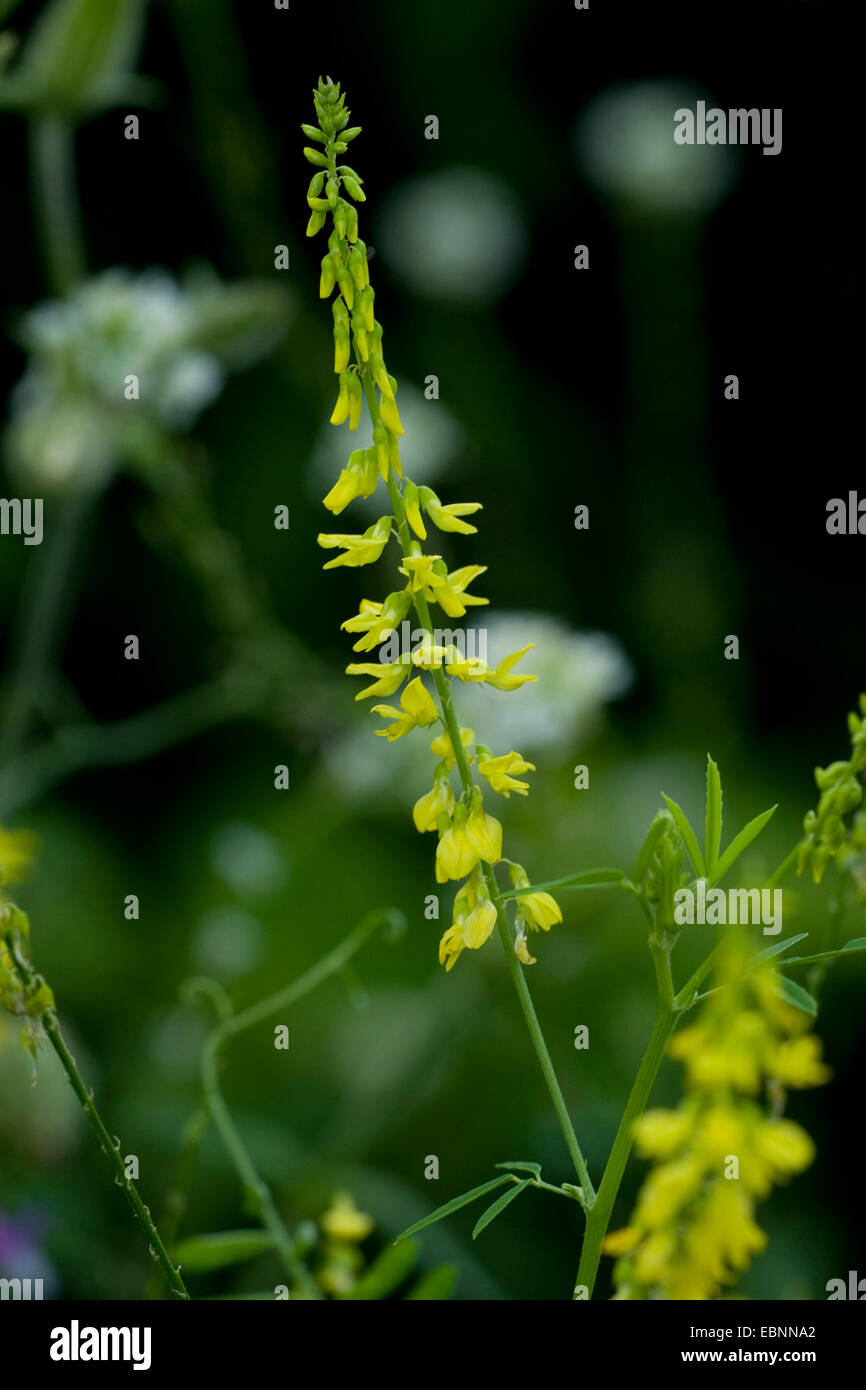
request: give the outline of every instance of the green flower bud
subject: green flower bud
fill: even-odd
[[[351,204],[347,204],[347,238],[350,243],[356,243],[358,236],[358,215],[356,209]]]
[[[313,211],[310,216],[306,229],[306,236],[310,237],[316,235],[324,225],[326,220],[324,212],[318,211]]]
[[[381,354],[373,353],[370,359],[370,363],[373,377],[383,396],[393,400],[393,390]]]
[[[343,176],[342,183],[345,190],[356,202],[362,202],[366,201],[366,196],[358,182],[351,176]]]
[[[375,328],[374,305],[375,292],[368,282],[359,295],[359,310],[364,320],[367,331],[372,334]]]
[[[325,154],[308,146],[303,148],[303,153],[310,163],[327,169],[328,165],[328,160]]]
[[[339,181],[334,178],[329,178],[326,192],[330,210],[336,207],[339,194]]]
[[[346,265],[340,264],[337,268],[336,276],[340,291],[343,296],[349,309],[353,309],[354,297],[354,283]]]
[[[348,267],[356,287],[360,292],[366,288],[369,282],[365,257],[358,251],[356,246],[352,246],[348,259]]]
[[[341,139],[345,142],[349,142],[357,137],[361,132],[362,128],[359,126],[345,128],[341,133]]]
[[[325,171],[320,169],[313,177],[308,188],[308,198],[312,196],[318,196],[321,192],[325,179]]]
[[[354,340],[360,356],[364,362],[368,361],[370,354],[366,330],[363,319],[360,314],[356,313],[352,319],[352,328],[354,336]]]
[[[333,290],[336,278],[336,269],[332,254],[328,253],[322,260],[321,265],[321,270],[319,292],[320,298],[325,298],[329,297]]]
[[[343,199],[339,199],[333,215],[334,225],[335,230],[340,239],[345,241],[346,239],[348,224],[348,212],[349,206]]]
[[[310,124],[302,123],[301,128],[302,132],[310,139],[315,140],[321,143],[326,143],[326,137],[320,129]]]

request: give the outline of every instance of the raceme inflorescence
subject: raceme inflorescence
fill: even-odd
[[[473,768],[493,793],[528,795],[529,785],[522,776],[535,768],[515,750],[494,752],[458,721],[451,692],[452,681],[483,684],[508,693],[537,678],[514,670],[531,643],[491,667],[481,656],[465,654],[450,628],[435,630],[430,607],[439,607],[450,623],[489,601],[470,589],[487,567],[473,563],[451,570],[433,544],[425,551],[429,525],[441,533],[475,534],[477,528],[465,519],[481,509],[478,502],[443,503],[430,487],[420,486],[403,474],[399,446],[403,429],[396,400],[397,382],[387,369],[365,245],[358,235],[357,203],[365,200],[361,178],[352,167],[338,162],[361,130],[348,124],[350,115],[338,83],[321,79],[313,95],[318,124],[301,126],[313,145],[304,148],[305,157],[317,168],[308,189],[308,237],[333,224],[321,266],[320,297],[333,299],[334,368],[339,390],[330,423],[360,428],[365,401],[372,427],[371,444],[354,449],[323,504],[337,516],[357,497],[371,497],[383,481],[391,508],[361,534],[325,533],[317,538],[324,549],[340,551],[324,568],[368,566],[379,560],[391,540],[398,544],[400,585],[381,600],[365,599],[342,627],[357,638],[353,650],[365,654],[390,641],[413,608],[420,625],[418,646],[393,660],[351,662],[346,673],[370,679],[355,699],[399,697],[399,705],[380,703],[371,708],[387,723],[376,732],[390,742],[419,729],[437,729],[430,746],[437,760],[430,789],[415,802],[413,816],[417,831],[437,833],[436,881],[459,881],[451,924],[440,939],[439,960],[450,971],[465,949],[478,950],[505,919],[493,866],[505,862],[514,890],[530,887],[524,867],[502,858],[502,825],[486,808],[484,793]],[[562,918],[557,901],[545,891],[517,894],[513,951],[523,964],[535,964],[527,944],[527,929],[547,931]]]

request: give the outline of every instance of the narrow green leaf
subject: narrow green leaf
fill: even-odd
[[[766,811],[757,816],[745,826],[728,846],[717,863],[709,881],[709,886],[713,886],[722,878],[751,843],[761,832],[776,811],[778,805],[774,805]]]
[[[823,951],[806,956],[789,958],[785,963],[786,965],[812,963],[824,960],[843,956],[866,950],[866,938],[855,938],[839,949]]]
[[[406,1300],[447,1300],[453,1297],[458,1281],[458,1271],[456,1266],[446,1264],[437,1267],[425,1274],[409,1290],[405,1296]]]
[[[473,1240],[514,1200],[530,1185],[531,1179],[524,1179],[504,1193],[493,1203],[488,1207],[479,1219],[474,1228],[472,1234]]]
[[[753,966],[780,955],[798,942],[804,939],[809,934],[804,932],[795,935],[775,943],[751,957],[747,963],[747,969]]]
[[[525,1161],[506,1161],[493,1165],[497,1168],[531,1172],[535,1178],[540,1178],[541,1172],[541,1165],[535,1162]]]
[[[777,987],[785,1000],[811,1017],[816,1017],[818,1012],[817,1002],[811,994],[801,986],[787,977],[779,975],[777,979]]]
[[[556,880],[521,888],[511,888],[500,893],[501,900],[522,896],[530,893],[548,891],[565,888],[586,888],[612,886],[621,882],[625,876],[622,870],[609,868],[603,868],[594,870],[582,871]]]
[[[675,820],[679,829],[696,872],[697,877],[706,877],[705,863],[698,844],[697,838],[685,814],[680,806],[662,792],[662,797]]]
[[[464,1206],[509,1181],[508,1174],[489,1181],[449,1201],[409,1228],[396,1237],[395,1244],[411,1236],[430,1225],[449,1216]]]
[[[341,1300],[374,1301],[385,1299],[405,1281],[417,1262],[420,1247],[413,1241],[407,1241],[399,1246],[393,1244],[385,1248],[363,1274],[351,1290],[339,1296]]]
[[[660,811],[654,818],[637,858],[632,874],[632,881],[637,885],[642,881],[659,840],[664,832],[669,820],[664,811]]]
[[[718,861],[722,830],[722,789],[718,766],[708,754],[706,780],[705,856],[707,872],[711,875]]]
[[[200,1235],[188,1237],[174,1247],[173,1260],[183,1266],[184,1273],[215,1270],[259,1256],[273,1248],[273,1239],[267,1231],[252,1229]]]

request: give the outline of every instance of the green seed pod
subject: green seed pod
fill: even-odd
[[[304,147],[303,154],[312,164],[326,168],[328,167],[328,160],[325,154],[310,147]]]

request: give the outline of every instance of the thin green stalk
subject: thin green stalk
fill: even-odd
[[[395,913],[378,911],[368,915],[342,942],[294,982],[235,1015],[224,1017],[206,1040],[202,1056],[202,1079],[205,1101],[214,1123],[240,1177],[246,1199],[273,1238],[275,1247],[288,1273],[302,1288],[309,1299],[319,1299],[321,1295],[300,1255],[297,1244],[280,1217],[268,1185],[260,1175],[232,1119],[221,1090],[218,1071],[220,1054],[229,1040],[298,1001],[330,977],[340,973],[373,933],[383,924],[396,925]]]
[[[200,1105],[185,1124],[182,1137],[181,1149],[171,1189],[166,1197],[159,1225],[166,1245],[170,1247],[175,1244],[187,1205],[202,1140],[211,1119],[205,1105]],[[154,1269],[145,1292],[146,1299],[160,1299],[163,1289],[163,1283],[158,1270]]]
[[[54,114],[35,116],[30,123],[31,180],[37,228],[48,281],[54,294],[65,295],[84,277],[86,265],[80,214],[77,197],[74,149],[74,128],[64,117]]]
[[[576,1282],[575,1297],[585,1288],[587,1298],[591,1298],[595,1286],[602,1246],[632,1147],[634,1124],[646,1107],[670,1038],[677,1020],[677,1010],[660,1001],[656,1021],[621,1119],[595,1202],[589,1212]]]
[[[56,1014],[52,1009],[42,1015],[45,1032],[104,1151],[115,1170],[115,1181],[122,1190],[137,1222],[147,1240],[150,1253],[159,1266],[172,1293],[182,1300],[189,1300],[189,1295],[179,1271],[172,1263],[149,1209],[143,1202],[133,1181],[127,1176],[119,1142],[112,1138],[97,1108],[92,1095],[83,1082],[75,1061],[65,1044]],[[15,961],[26,984],[32,986],[34,982],[33,972],[17,952]]]

